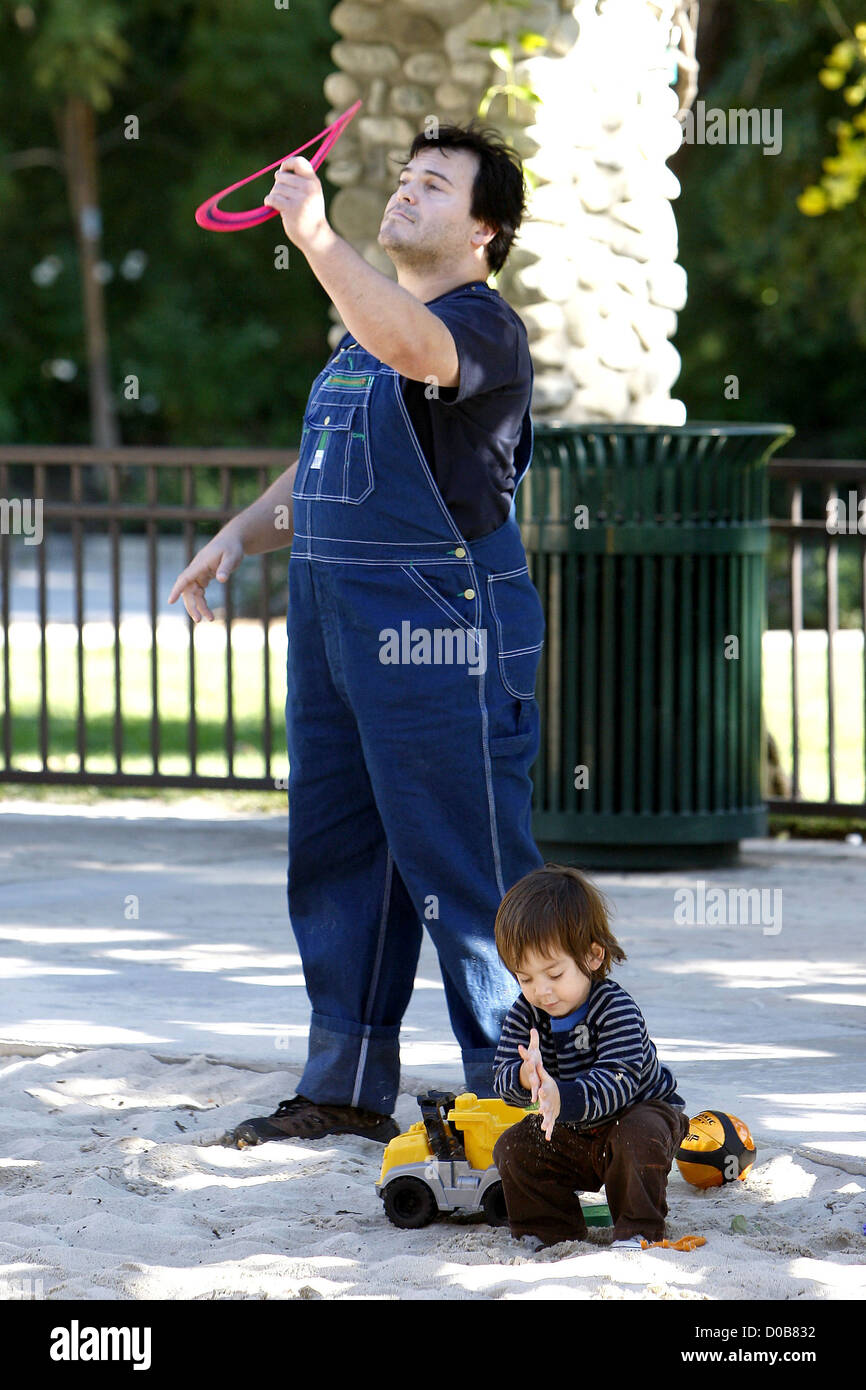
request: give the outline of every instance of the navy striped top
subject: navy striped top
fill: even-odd
[[[494,1063],[494,1089],[499,1097],[510,1104],[526,1107],[531,1103],[531,1093],[519,1084],[521,1061],[517,1044],[528,1047],[530,1030],[537,1027],[544,1068],[557,1080],[561,1101],[559,1120],[580,1129],[605,1123],[641,1101],[659,1098],[680,1109],[686,1104],[676,1092],[676,1081],[669,1069],[660,1063],[642,1014],[634,999],[614,980],[593,981],[586,1004],[575,1012],[580,1020],[566,1030],[554,1030],[550,1016],[520,995],[506,1016]]]

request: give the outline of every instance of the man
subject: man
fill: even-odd
[[[542,606],[529,577],[512,497],[532,454],[532,370],[524,325],[486,278],[503,265],[523,215],[526,191],[517,155],[474,124],[417,135],[383,215],[378,240],[397,268],[397,284],[373,268],[329,227],[319,178],[302,156],[284,160],[265,203],[279,210],[289,240],[301,250],[349,329],[315,381],[307,403],[297,464],[221,531],[177,579],[169,601],[181,595],[192,619],[213,618],[203,593],[211,577],[223,582],[244,556],[290,545],[286,720],[289,763],[288,906],[312,1006],[308,1059],[295,1097],[233,1131],[238,1146],[293,1136],[356,1133],[385,1142],[399,1132],[391,1116],[399,1086],[399,1036],[426,925],[437,948],[450,1018],[462,1052],[467,1089],[492,1097],[494,1052],[515,985],[497,957],[493,931],[497,907],[508,888],[542,862],[531,834],[531,769],[540,743],[534,685],[545,630]],[[275,511],[291,506],[293,533],[275,526]]]

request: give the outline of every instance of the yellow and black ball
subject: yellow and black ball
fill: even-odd
[[[680,1173],[692,1185],[702,1188],[717,1186],[737,1180],[744,1180],[755,1161],[756,1147],[747,1125],[735,1116],[724,1112],[706,1110],[695,1116],[690,1122],[689,1132],[683,1140],[676,1157]]]

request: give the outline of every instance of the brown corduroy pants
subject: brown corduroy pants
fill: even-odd
[[[516,1236],[533,1234],[546,1244],[585,1238],[587,1230],[577,1190],[596,1191],[604,1184],[617,1240],[640,1234],[650,1240],[664,1239],[667,1177],[679,1145],[690,1127],[687,1113],[660,1100],[648,1100],[631,1107],[612,1120],[581,1133],[564,1123],[556,1122],[548,1142],[535,1112],[502,1133],[492,1153],[501,1178],[511,1231]]]

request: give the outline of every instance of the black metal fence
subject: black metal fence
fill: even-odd
[[[821,815],[866,815],[866,461],[806,460],[787,458],[770,462],[768,469],[771,482],[771,533],[787,542],[787,597],[789,605],[791,642],[790,661],[790,773],[784,793],[767,798],[773,811]],[[824,679],[826,730],[825,762],[827,795],[824,799],[804,797],[802,790],[802,731],[805,717],[801,697],[805,656],[800,650],[805,631],[804,604],[811,599],[813,608],[823,609],[820,627],[827,633]],[[859,627],[846,629],[853,635],[859,633],[859,657],[860,709],[854,723],[854,738],[859,732],[859,796],[840,798],[838,792],[840,724],[837,714],[839,703],[836,640],[840,630],[840,558],[844,561],[859,616]]]
[[[274,759],[285,761],[284,731],[274,720],[270,598],[275,592],[285,620],[285,596],[279,598],[279,570],[284,582],[289,549],[246,560],[243,569],[258,568],[252,615],[239,620],[262,628],[260,672],[243,665],[244,685],[263,691],[259,717],[238,729],[235,677],[238,655],[237,573],[223,591],[224,667],[216,676],[212,663],[204,679],[210,688],[221,683],[226,693],[218,729],[199,712],[202,678],[197,668],[197,641],[181,600],[170,610],[166,601],[174,578],[218,527],[262,493],[298,457],[295,450],[33,447],[0,447],[0,638],[2,642],[2,782],[27,783],[273,789],[285,781],[274,774]],[[84,565],[86,549],[98,537],[107,537],[108,547],[103,571],[110,636],[110,700],[101,699],[99,716],[88,715],[88,698],[104,692],[86,678]],[[49,671],[49,580],[52,574],[52,552],[68,534],[71,621],[77,634],[72,675],[66,669],[59,689]],[[176,617],[188,626],[182,717],[167,711],[160,676],[169,654],[159,639],[158,620]],[[122,585],[130,578],[138,582],[142,621],[150,629],[146,677],[137,671],[133,690],[124,666]],[[36,590],[35,616],[21,620],[39,635],[35,688],[13,689],[14,663],[26,661],[24,644],[12,641],[17,601],[31,584]],[[149,685],[148,714],[131,721],[123,705],[131,694],[140,705],[142,678]],[[260,765],[253,773],[237,771],[238,732]],[[23,564],[37,503],[42,536],[33,547],[33,564]],[[175,566],[159,563],[160,544],[175,536]],[[128,575],[130,538],[140,542],[133,559],[145,572]],[[183,770],[179,769],[178,722],[183,722]],[[21,582],[13,582],[13,535]],[[29,516],[21,512],[22,498],[32,502]],[[175,735],[172,749],[165,747],[167,729]],[[205,757],[212,770],[200,769]]]
[[[169,610],[166,598],[177,573],[217,528],[262,493],[296,459],[296,452],[277,450],[0,446],[0,639],[2,643],[0,777],[2,782],[273,790],[284,786],[283,671],[275,667],[273,649],[284,632],[288,549],[246,560],[221,594],[224,625],[193,624],[179,603]],[[785,789],[767,799],[772,811],[866,816],[866,462],[784,459],[770,462],[770,530],[787,549],[783,595],[773,595],[790,610],[790,728],[779,777]],[[862,688],[858,757],[859,794],[839,798],[839,678],[834,644],[840,630],[839,559],[843,556],[849,591],[852,564],[856,565]],[[825,692],[827,796],[804,796],[802,635],[807,631],[805,605],[820,606],[827,638]],[[127,670],[123,588],[135,584],[144,663]],[[63,631],[71,634],[73,654],[52,680],[52,607],[64,611]],[[107,624],[98,656],[90,656],[88,607],[95,601]],[[205,629],[221,629],[222,656],[199,659]],[[102,569],[87,572],[87,554],[96,544],[103,547]],[[181,643],[161,641],[165,620],[175,617]],[[210,706],[217,687],[223,692],[221,711],[203,710],[202,683]],[[69,588],[59,587],[55,557],[62,549]],[[239,665],[242,669],[243,713],[235,683]],[[139,712],[131,720],[126,708],[131,695]],[[258,692],[258,709],[250,708],[250,690]]]

